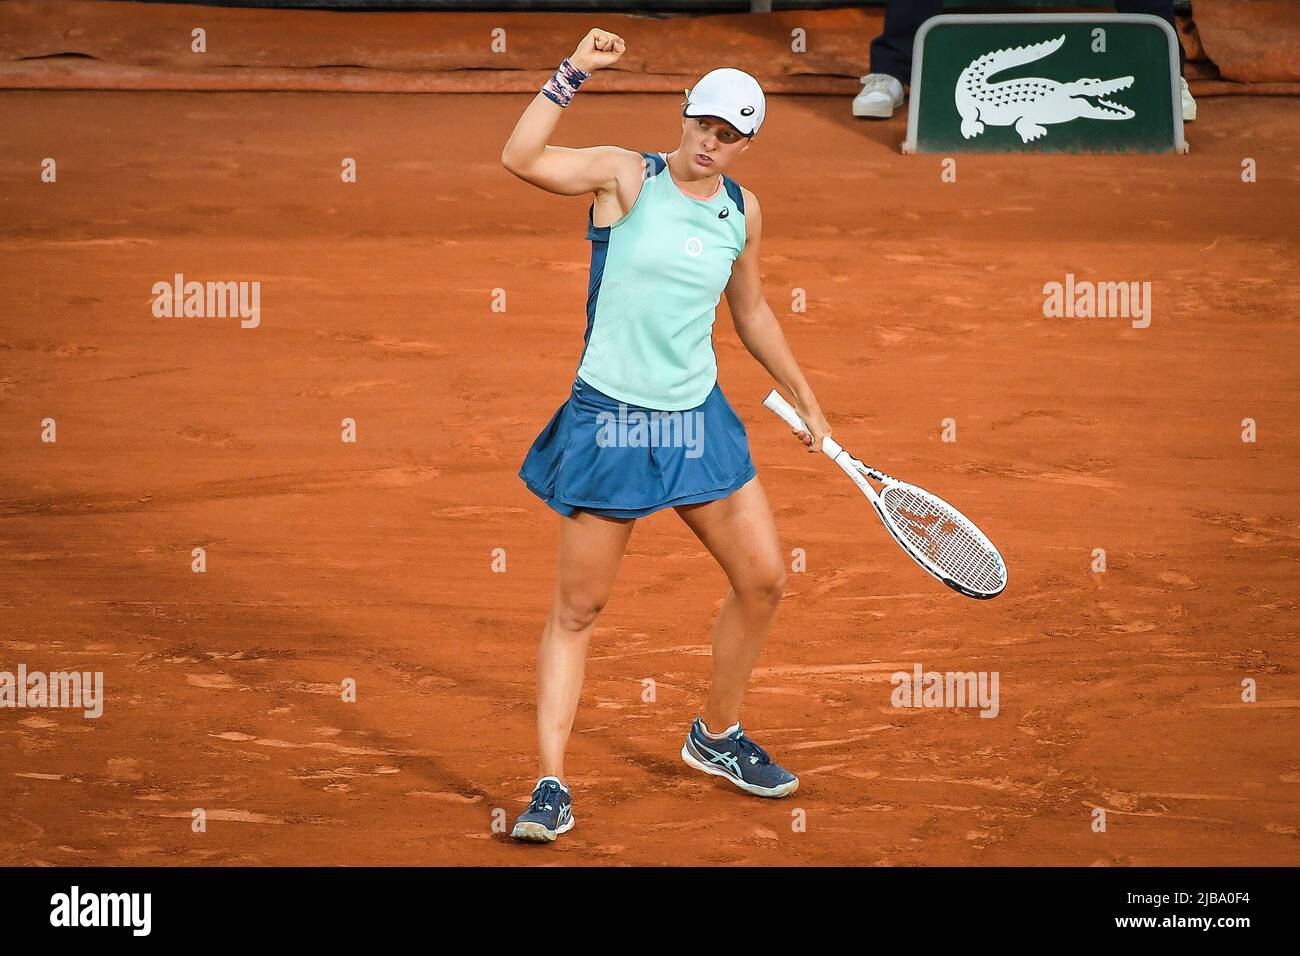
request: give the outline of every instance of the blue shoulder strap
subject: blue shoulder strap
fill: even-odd
[[[728,195],[737,206],[742,215],[745,211],[743,195],[740,185],[730,178],[723,174],[723,179],[724,187]]]
[[[647,170],[647,178],[650,178],[660,173],[666,165],[664,159],[656,152],[642,153],[651,163]]]

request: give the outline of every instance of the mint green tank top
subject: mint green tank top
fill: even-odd
[[[705,201],[686,195],[672,178],[663,153],[641,153],[645,160],[644,180],[633,207],[616,223],[595,227],[590,208],[586,238],[592,241],[585,344],[577,375],[606,395],[630,404],[666,411],[686,410],[702,404],[716,384],[717,370],[711,328],[734,261],[744,248],[746,233],[743,195],[739,185],[724,175],[715,194]]]

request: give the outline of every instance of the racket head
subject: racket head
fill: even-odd
[[[978,599],[992,599],[1005,589],[1008,578],[1005,562],[988,537],[962,513],[930,492],[905,482],[888,479],[873,503],[884,525],[903,550],[926,571],[951,588],[967,596]]]

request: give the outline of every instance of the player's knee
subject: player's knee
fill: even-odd
[[[605,597],[591,594],[564,595],[557,603],[554,611],[556,624],[562,629],[568,631],[580,631],[592,626],[605,606],[606,601]]]
[[[740,586],[733,585],[739,598],[750,602],[771,605],[777,604],[784,593],[787,582],[787,573],[783,565],[776,562],[755,574],[750,575]]]

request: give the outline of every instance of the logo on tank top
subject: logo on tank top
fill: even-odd
[[[729,207],[724,207],[718,215],[718,219],[724,219],[728,217],[729,213]]]
[[[692,257],[696,257],[700,255],[703,249],[703,242],[697,237],[692,236],[686,242],[684,248],[686,253]]]

